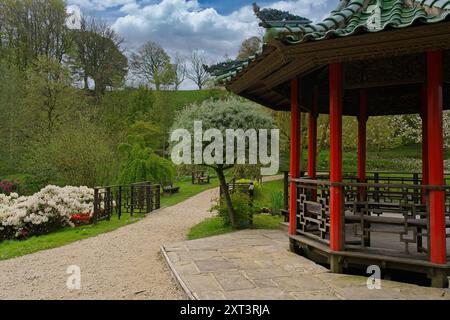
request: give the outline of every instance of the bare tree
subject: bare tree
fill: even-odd
[[[202,90],[205,85],[210,77],[209,73],[206,71],[205,67],[207,63],[205,55],[199,50],[195,50],[191,53],[190,60],[190,68],[187,73],[187,78],[191,80],[198,86],[199,90]]]
[[[187,72],[186,58],[181,55],[177,52],[174,59],[174,64],[173,69],[174,67],[175,77],[174,82],[175,90],[179,90],[180,87],[182,83],[186,80]]]
[[[159,44],[150,41],[143,45],[138,51],[139,52],[131,54],[131,67],[136,75],[139,76],[150,84],[154,85],[158,92],[162,86],[173,84],[175,76],[174,66],[171,64],[171,60],[169,56]]]

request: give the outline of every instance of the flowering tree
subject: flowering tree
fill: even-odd
[[[413,143],[422,143],[422,124],[421,119],[419,115],[405,115],[403,116],[397,116],[393,118],[393,125],[397,128],[396,133],[399,136],[406,142]],[[450,112],[447,111],[443,113],[443,123],[444,145],[446,148],[450,148]]]
[[[204,102],[200,105],[196,104],[189,106],[176,117],[172,130],[184,129],[190,132],[194,132],[195,121],[201,122],[204,130],[206,131],[210,129],[220,131],[223,137],[228,129],[248,131],[247,130],[273,129],[275,125],[271,117],[264,112],[262,108],[248,101],[236,98],[229,98],[225,100],[218,101],[210,100]],[[238,228],[238,223],[225,176],[225,171],[234,167],[234,164],[208,164],[202,163],[201,165],[214,169],[219,177],[220,184],[226,203],[231,224],[233,228]],[[202,151],[206,149],[211,142],[202,141]],[[227,154],[225,145],[221,155]],[[248,153],[248,144],[245,145],[247,149],[246,154]],[[194,159],[194,154],[189,155]]]

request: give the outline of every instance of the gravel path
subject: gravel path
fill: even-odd
[[[0,299],[163,299],[186,299],[176,285],[160,253],[160,246],[164,243],[183,241],[190,227],[212,215],[207,211],[211,206],[211,200],[218,197],[218,189],[204,192],[175,206],[162,209],[139,222],[106,234],[74,243],[63,247],[41,252],[10,260],[0,262]],[[81,290],[69,291],[66,285],[68,277],[67,268],[73,265],[79,266],[81,270]]]

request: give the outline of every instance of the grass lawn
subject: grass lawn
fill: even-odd
[[[236,231],[229,226],[224,226],[222,218],[218,217],[214,217],[205,220],[197,225],[191,228],[188,235],[188,239],[191,240],[199,239],[228,233]],[[278,229],[283,218],[278,216],[262,215],[254,215],[254,223],[251,229]]]
[[[94,225],[85,226],[77,228],[66,228],[50,234],[37,237],[33,237],[23,241],[12,240],[0,242],[0,260],[4,260],[29,254],[43,250],[54,248],[69,244],[81,240],[99,235],[105,233],[113,231],[119,228],[137,222],[146,216],[137,214],[132,217],[124,213],[120,221],[116,215],[109,221],[102,221]],[[184,181],[175,184],[181,188],[179,193],[169,197],[165,196],[161,198],[161,207],[172,206],[213,187],[218,187],[217,179],[212,179],[211,184],[207,185],[192,185],[191,181]]]
[[[368,149],[367,158],[367,171],[404,172],[421,172],[421,161],[422,157],[421,150],[421,145],[409,145],[378,151]],[[343,164],[345,172],[357,172],[357,150],[345,150],[343,153]],[[318,170],[323,170],[327,171],[329,167],[329,158],[330,160],[329,150],[323,150],[318,156],[317,160],[318,164]],[[450,150],[446,149],[444,155],[445,160],[450,160]],[[305,151],[303,159],[307,160],[307,151]],[[446,171],[450,170],[447,166]]]
[[[188,234],[188,239],[192,240],[214,236],[229,233],[235,231],[229,226],[224,226],[222,218],[218,217],[214,217],[205,220],[197,225],[191,228]],[[274,181],[263,183],[262,193],[255,201],[255,205],[259,207],[270,207],[271,193],[283,191],[283,181],[281,180]],[[255,215],[252,229],[278,229],[281,222],[284,221],[282,216],[260,215]]]

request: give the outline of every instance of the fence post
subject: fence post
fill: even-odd
[[[134,186],[132,185],[130,185],[130,216],[133,216],[134,214],[134,200],[135,196],[134,191]]]
[[[161,194],[161,190],[162,186],[161,185],[157,185],[155,191],[155,208],[156,210],[161,208],[161,202],[160,204]]]
[[[152,198],[153,198],[152,186],[150,185],[146,185],[145,189],[146,191],[146,200],[147,214],[152,212],[153,210]]]
[[[419,204],[420,203],[419,198],[420,200],[420,193],[419,189],[414,189],[414,202],[415,204]],[[418,186],[419,184],[419,175],[418,173],[414,173],[413,176],[413,182],[414,186]]]
[[[377,186],[375,189],[374,198],[375,202],[379,202],[380,198],[379,197],[379,192],[380,188]],[[374,180],[375,184],[379,184],[379,173],[377,172],[375,173],[374,174]]]
[[[105,208],[108,222],[111,218],[111,216],[113,208],[113,199],[111,191],[111,187],[107,187],[106,190],[106,194],[105,201],[106,201]]]
[[[118,192],[117,203],[116,203],[118,215],[119,220],[121,219],[122,213],[122,186],[119,186],[118,188]]]
[[[97,224],[99,212],[99,190],[100,189],[96,188],[94,190],[94,211],[93,222]]]

